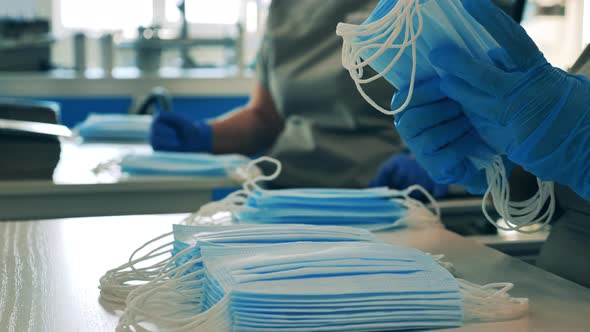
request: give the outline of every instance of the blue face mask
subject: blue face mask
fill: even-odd
[[[246,157],[239,155],[214,155],[203,153],[152,152],[148,154],[133,153],[123,156],[119,163],[122,172],[134,176],[150,175],[167,176],[215,177],[226,177],[232,173],[236,173],[239,167],[244,167],[250,160]]]
[[[112,114],[90,114],[86,120],[80,124],[76,126],[76,130],[79,136],[86,140],[117,140],[140,141],[146,141],[149,136],[150,128],[152,121],[152,115]]]

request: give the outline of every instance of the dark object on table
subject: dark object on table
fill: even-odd
[[[50,25],[48,20],[40,19],[0,18],[0,60],[0,71],[42,71],[51,69],[50,53],[50,48],[55,39],[50,32]]]
[[[61,150],[60,142],[57,136],[7,129],[0,129],[0,180],[42,180],[51,180],[55,168],[59,162]],[[55,103],[23,100],[5,99],[0,99],[0,119],[18,120],[57,124],[59,117],[59,105]]]

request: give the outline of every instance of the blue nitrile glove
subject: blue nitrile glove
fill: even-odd
[[[154,150],[165,151],[194,152],[211,152],[212,148],[212,129],[210,125],[203,121],[199,121],[195,122],[184,115],[172,112],[161,112],[155,117],[151,126],[150,137],[150,142]]]
[[[523,29],[488,0],[463,0],[464,7],[498,42],[503,47],[492,51],[489,55],[495,65],[472,58],[455,47],[447,46],[433,51],[430,55],[432,63],[446,73],[441,80],[441,91],[461,104],[465,113],[486,142],[514,162],[521,165],[528,171],[544,180],[554,181],[567,185],[585,198],[590,200],[590,81],[583,77],[569,74],[550,65]]]
[[[396,127],[406,144],[413,153],[418,162],[423,166],[434,181],[441,184],[457,184],[466,187],[469,192],[475,194],[482,194],[488,188],[485,173],[481,168],[476,168],[473,161],[481,165],[489,164],[494,159],[494,152],[480,137],[462,111],[461,106],[442,94],[439,87],[441,82],[436,78],[433,79],[415,84],[413,96],[409,106],[402,112],[396,115]],[[397,93],[394,97],[391,108],[396,110],[405,100],[409,90],[405,89]]]
[[[370,187],[381,187],[385,186],[393,189],[402,190],[413,185],[420,185],[436,198],[441,198],[448,195],[448,185],[443,184],[439,184],[433,181],[424,168],[419,164],[415,158],[405,153],[401,153],[392,157],[383,163],[376,177],[371,182]]]

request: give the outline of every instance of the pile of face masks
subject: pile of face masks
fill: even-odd
[[[528,306],[526,299],[513,299],[506,293],[513,285],[507,284],[475,285],[453,277],[430,256],[420,251],[381,243],[366,231],[344,227],[288,226],[189,227],[175,226],[174,256],[147,268],[136,267],[140,262],[157,256],[171,245],[157,247],[144,256],[109,272],[100,280],[104,299],[122,289],[127,288],[126,308],[120,322],[121,327],[128,328],[146,322],[156,324],[161,330],[198,331],[310,331],[381,331],[452,327],[460,326],[465,321],[485,321],[517,318],[526,313]],[[107,284],[109,280],[121,280],[124,273],[138,277],[152,274],[149,282],[136,286],[137,279],[128,279],[125,284]]]
[[[201,247],[206,246],[243,247],[270,244],[307,241],[320,242],[380,242],[375,236],[366,230],[334,226],[316,227],[305,225],[243,225],[221,226],[202,226],[174,225],[173,232],[164,234],[149,241],[134,252],[127,263],[106,272],[100,280],[101,297],[106,300],[118,303],[124,303],[128,294],[142,282],[153,281],[192,260],[199,260],[201,256]],[[193,264],[188,271],[203,267],[198,264]],[[173,241],[161,243],[166,238],[173,236]],[[139,252],[148,251],[143,256],[136,258]],[[147,251],[148,247],[156,247]],[[139,265],[148,265],[140,268]]]
[[[452,44],[463,49],[476,58],[486,61],[491,61],[487,54],[491,50],[500,46],[487,31],[465,11],[460,0],[381,0],[366,22],[359,25],[340,23],[337,28],[337,34],[343,38],[343,49],[342,60],[344,67],[348,70],[358,89],[369,103],[383,113],[392,115],[401,112],[408,106],[412,96],[415,82],[437,78],[439,74],[428,58],[429,52],[442,45]],[[539,180],[539,192],[532,198],[524,202],[511,202],[508,181],[501,156],[495,156],[488,160],[471,159],[477,169],[485,169],[489,188],[482,203],[484,211],[487,197],[491,195],[497,211],[508,224],[508,229],[526,232],[522,228],[538,223],[545,224],[551,220],[554,208],[553,183]],[[366,84],[383,77],[398,88],[408,89],[407,99],[398,109],[390,111],[376,104],[362,89],[362,84]],[[375,76],[365,77],[364,67],[371,66],[379,73]],[[495,224],[495,220],[485,213],[489,220]],[[549,201],[549,209],[543,209]]]
[[[260,176],[244,183],[242,190],[233,193],[223,200],[205,205],[198,211],[185,219],[185,223],[201,225],[218,223],[211,216],[223,212],[232,212],[231,220],[223,219],[228,223],[261,224],[293,224],[338,225],[366,228],[375,231],[411,225],[415,226],[422,225],[430,227],[440,226],[440,214],[437,203],[427,191],[416,185],[401,191],[384,188],[358,189],[323,189],[317,188],[299,189],[267,190],[260,187],[256,182],[272,180],[280,173],[281,165],[279,161],[266,157],[253,161],[251,165],[255,165],[260,162],[270,162],[275,164],[277,171],[269,176]],[[421,202],[409,196],[413,191],[418,191],[430,199],[434,213]]]
[[[375,243],[293,243],[239,250],[222,248],[204,248],[203,253],[205,270],[204,283],[203,314],[194,318],[191,327],[202,324],[213,330],[218,326],[243,331],[277,331],[402,330],[462,326],[463,314],[460,290],[457,281],[445,270],[426,255],[416,250]]]
[[[405,220],[410,214],[411,207],[404,202],[410,200],[409,191],[404,192],[391,190],[387,188],[376,188],[363,190],[341,189],[298,189],[276,190],[255,190],[249,195],[242,210],[233,211],[237,222],[245,223],[260,223],[291,224],[296,223],[322,225],[342,225],[369,228],[373,230],[389,228],[403,225]],[[433,222],[438,221],[436,217],[425,208],[426,216],[431,218]],[[416,209],[411,211],[418,211],[419,202],[413,201],[416,205]]]
[[[148,140],[149,136],[150,128],[153,118],[151,115],[114,114],[113,114],[90,114],[86,120],[80,124],[76,126],[75,130],[79,136],[88,141],[106,141],[110,140],[117,141],[143,142]]]

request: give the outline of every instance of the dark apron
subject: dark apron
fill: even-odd
[[[579,196],[565,186],[556,185],[556,193],[559,205],[563,212],[560,217],[553,225],[549,236],[541,251],[540,255],[537,261],[538,266],[557,275],[570,280],[590,288],[590,203]]]
[[[537,265],[555,274],[590,288],[590,203],[582,198],[565,186],[556,185],[556,193],[559,205],[563,212],[553,225],[549,237],[543,247],[537,261]],[[588,46],[570,70],[572,72],[590,77],[590,46]]]

